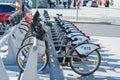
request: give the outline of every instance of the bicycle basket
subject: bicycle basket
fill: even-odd
[[[33,17],[33,21],[32,25],[33,29],[33,33],[36,37],[38,39],[43,40],[45,36],[46,32],[43,27],[39,20],[41,19],[39,18],[40,16],[39,12],[37,10],[35,14]]]

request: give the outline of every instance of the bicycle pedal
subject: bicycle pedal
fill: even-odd
[[[68,66],[68,63],[61,63],[61,66]]]

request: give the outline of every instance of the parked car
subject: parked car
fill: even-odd
[[[7,29],[8,31],[8,26],[6,26],[6,24],[7,22],[7,25],[11,25],[9,24],[10,22],[9,14],[10,15],[15,12],[15,8],[10,5],[12,3],[0,3],[0,35],[3,35],[4,34]]]
[[[0,3],[0,22],[3,22],[5,19],[5,21],[9,21],[9,15],[13,13],[15,10],[15,8],[10,5],[12,3]]]

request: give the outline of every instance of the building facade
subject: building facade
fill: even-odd
[[[33,5],[34,9],[35,7],[42,8],[47,8],[49,5],[48,0],[31,0],[33,1]],[[59,1],[57,0],[51,0],[49,1],[57,3]]]
[[[47,0],[32,0],[34,9],[35,7],[46,8],[48,3]]]
[[[113,6],[116,7],[120,7],[120,0],[113,0]]]

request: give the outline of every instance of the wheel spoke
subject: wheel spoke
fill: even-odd
[[[20,68],[20,69],[24,70],[24,69],[26,66],[27,61],[32,47],[32,44],[28,44],[26,45],[25,45],[21,48],[19,50],[17,54],[17,61],[18,65]],[[38,71],[44,70],[43,69],[46,67],[47,63],[48,57],[45,52],[44,54],[38,53],[38,63],[37,67]]]
[[[97,70],[100,64],[101,60],[101,59],[100,55],[98,51],[95,51],[93,52],[86,57],[82,57],[77,60],[73,58],[71,58],[70,65],[73,70],[77,73],[81,75],[87,75],[91,74]],[[74,51],[73,55],[75,55],[76,54]],[[76,55],[76,56],[77,56],[78,55]]]

